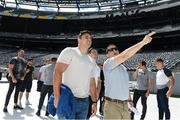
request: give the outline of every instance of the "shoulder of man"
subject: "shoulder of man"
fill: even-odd
[[[106,64],[112,61],[113,59],[114,58],[109,58],[105,60],[104,64]]]
[[[129,70],[127,68],[124,64],[120,64],[120,66],[122,66],[124,70],[128,71],[126,70]]]
[[[17,59],[19,58],[15,57],[13,57],[11,58],[9,63],[12,64],[16,64],[17,61],[18,63]]]
[[[153,73],[149,70],[147,68],[145,72],[148,74],[152,74]]]
[[[47,65],[44,65],[40,67],[39,71],[42,72],[43,72],[45,68]]]
[[[44,69],[47,69],[53,65],[51,64],[47,64],[49,65],[46,65]]]
[[[104,72],[105,70],[109,70],[113,69],[117,66],[119,66],[115,64],[115,60],[113,56],[112,58],[109,58],[104,62],[103,67]],[[121,67],[122,67],[122,66],[121,65]]]
[[[66,55],[70,56],[74,54],[76,51],[77,53],[77,47],[68,47],[64,48],[60,53],[60,56],[65,56],[63,55],[68,56]]]
[[[11,60],[17,60],[19,58],[17,57],[12,57]]]
[[[77,47],[68,47],[64,48],[61,52],[67,52],[68,50],[68,52],[72,51],[76,51]]]
[[[149,78],[149,79],[153,80],[155,76],[155,75],[151,70],[147,69],[147,74]]]
[[[163,68],[165,75],[168,77],[172,76],[172,74],[171,70],[167,69],[168,68]]]

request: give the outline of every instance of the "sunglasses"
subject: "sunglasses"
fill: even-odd
[[[106,50],[106,52],[110,52],[115,50],[116,51],[119,49],[116,47],[112,48],[110,48]]]

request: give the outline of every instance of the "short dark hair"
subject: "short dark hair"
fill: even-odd
[[[91,47],[88,49],[88,53],[89,55],[92,51],[93,50],[97,50],[93,47]]]
[[[85,30],[82,31],[81,30],[78,36],[78,38],[81,38],[84,34],[88,34],[92,36],[92,35],[91,31]]]
[[[28,58],[27,62],[28,61],[33,61],[33,58]]]
[[[56,57],[52,57],[51,60],[53,62],[57,61],[57,58]]]
[[[154,61],[156,62],[160,62],[163,63],[164,62],[162,58],[158,58]]]
[[[114,46],[118,47],[113,43],[111,43],[109,44],[108,45],[106,48],[107,50],[109,46]]]
[[[144,61],[140,61],[139,63],[144,66],[146,66],[146,62]]]

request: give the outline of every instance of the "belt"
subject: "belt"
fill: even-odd
[[[84,100],[88,98],[89,100],[89,97],[81,98],[75,97],[75,99],[79,101]]]
[[[161,89],[157,89],[158,91],[162,91],[170,88],[166,87]]]
[[[128,100],[122,100],[114,99],[107,97],[105,97],[105,100],[112,102],[119,103],[123,103],[121,104],[126,103],[131,101]]]

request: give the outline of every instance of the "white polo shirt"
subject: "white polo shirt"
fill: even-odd
[[[63,74],[62,79],[62,83],[68,86],[72,91],[75,97],[82,98],[88,97],[89,94],[90,78],[94,78],[95,77],[94,70],[94,65],[90,60],[87,54],[82,54],[78,47],[68,47],[64,49],[60,54],[57,61],[59,63],[64,63],[69,65]]]
[[[168,86],[169,81],[168,77],[172,76],[172,72],[168,69],[166,68],[164,68],[160,70],[159,69],[156,75],[156,81],[157,89],[162,89]]]

